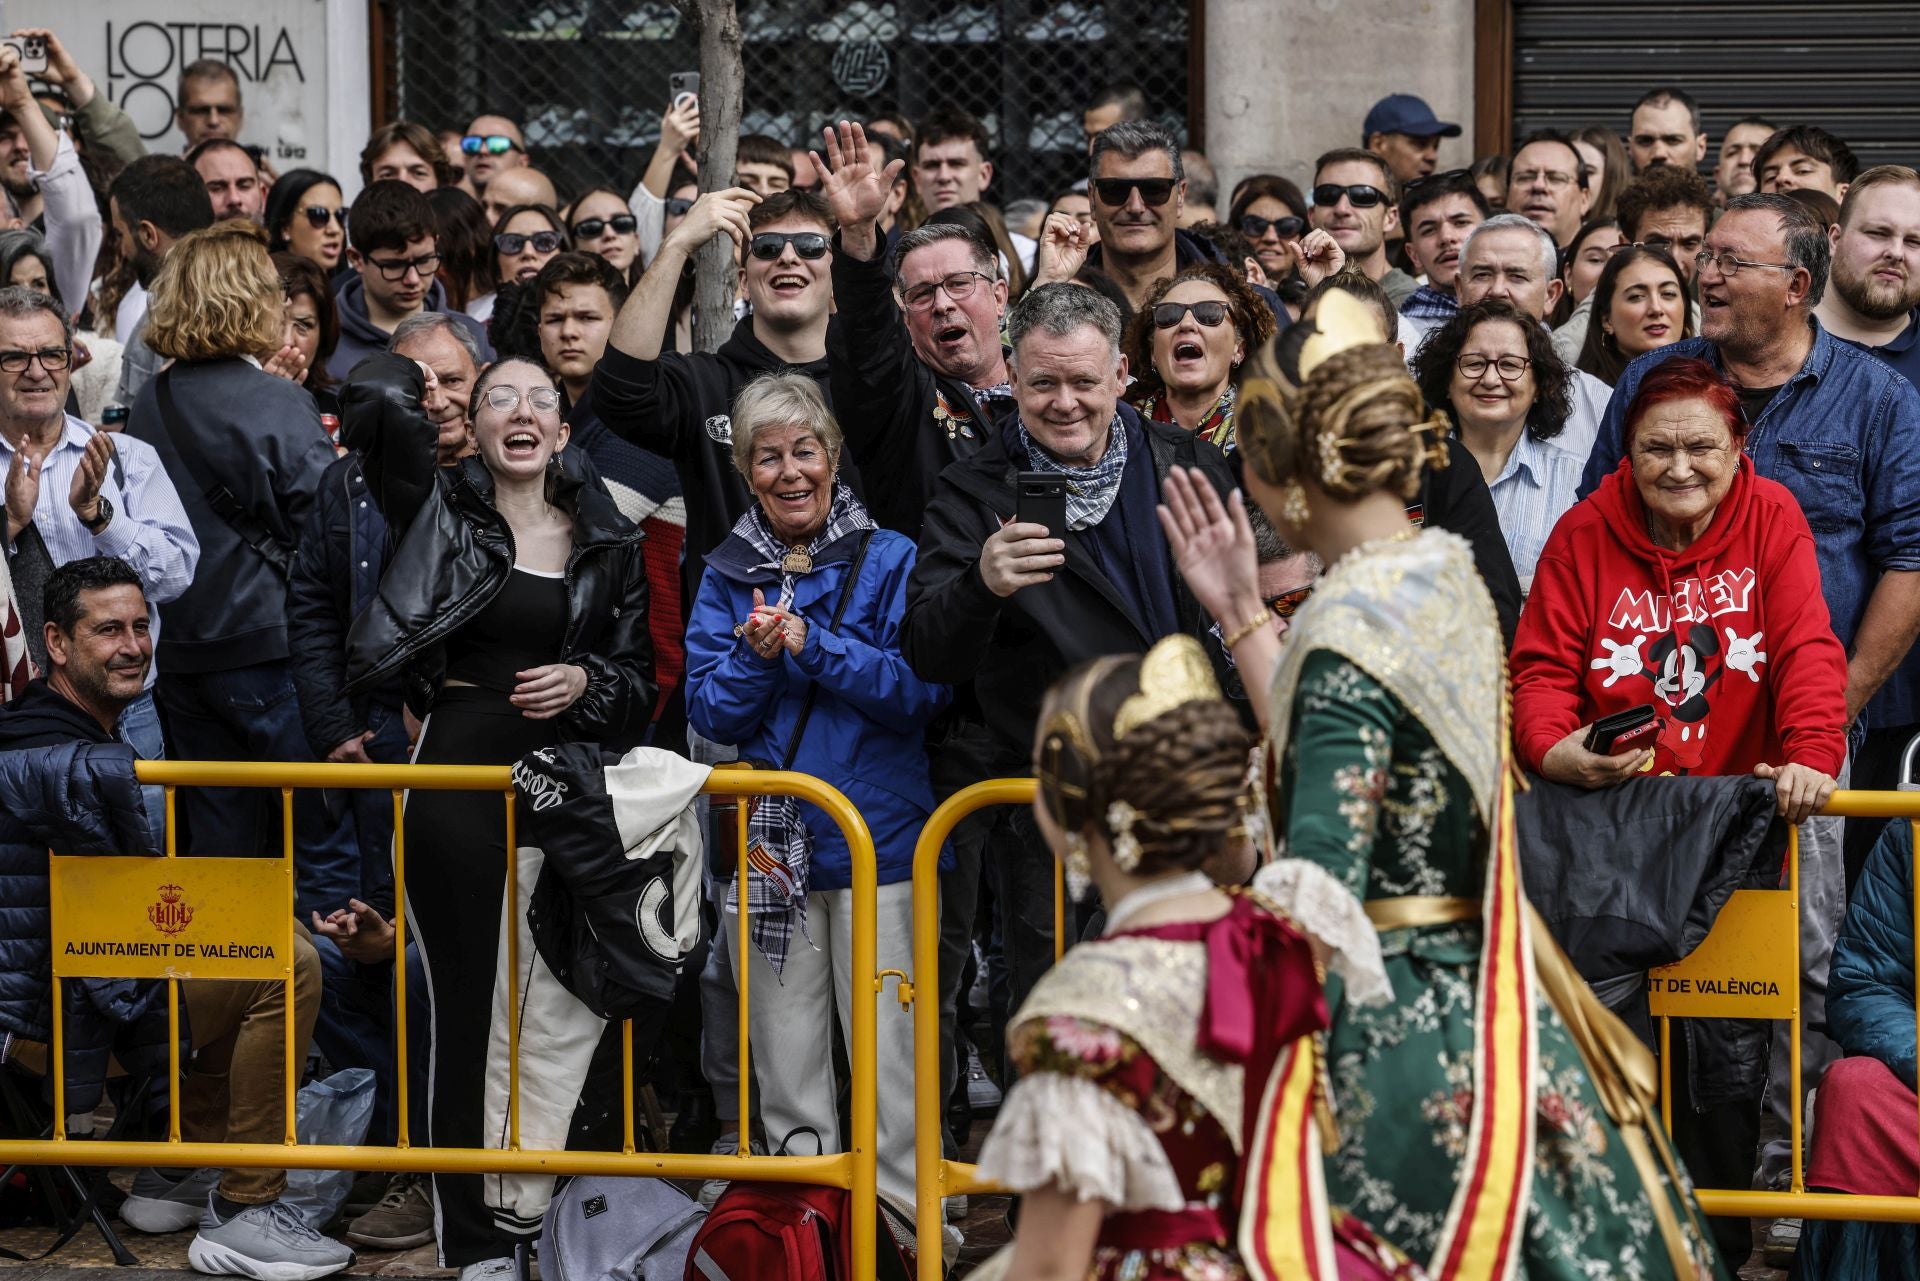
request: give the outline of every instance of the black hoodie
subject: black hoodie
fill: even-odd
[[[17,699],[0,708],[0,752],[49,747],[78,742],[105,744],[117,741],[93,716],[50,686],[46,678],[37,678],[28,684]]]
[[[655,360],[641,360],[609,346],[594,372],[590,394],[602,423],[635,444],[673,460],[688,513],[683,562],[683,609],[691,609],[708,554],[717,548],[755,499],[732,461],[731,412],[739,392],[757,375],[770,372],[800,372],[814,379],[831,404],[826,355],[800,366],[788,365],[756,338],[750,316],[739,320],[732,336],[715,353],[663,353]],[[846,459],[842,460],[842,475],[860,492]]]

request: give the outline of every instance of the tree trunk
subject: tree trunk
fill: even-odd
[[[695,22],[699,36],[700,103],[699,188],[702,193],[732,187],[743,106],[742,39],[734,0],[680,0],[684,12]],[[733,332],[737,282],[736,248],[725,234],[713,237],[697,254],[694,308],[694,337],[698,350],[715,352]]]

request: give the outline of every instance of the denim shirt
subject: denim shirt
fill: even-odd
[[[1884,572],[1920,570],[1920,441],[1920,395],[1909,381],[1858,346],[1836,338],[1812,320],[1814,342],[1803,367],[1780,387],[1750,428],[1744,447],[1758,474],[1781,482],[1797,499],[1814,534],[1823,590],[1834,630],[1851,655],[1854,637],[1879,576]],[[1647,372],[1672,357],[1696,357],[1722,368],[1715,344],[1697,336],[1657,349],[1634,360],[1623,373],[1610,402],[1580,487],[1583,499],[1619,463],[1624,415]],[[1919,645],[1902,662],[1861,717],[1872,728],[1920,722],[1920,649]]]

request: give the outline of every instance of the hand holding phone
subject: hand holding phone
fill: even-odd
[[[1062,539],[1067,531],[1066,512],[1067,480],[1057,473],[1037,471],[1021,471],[1016,478],[1016,523],[1042,526],[1053,537]]]

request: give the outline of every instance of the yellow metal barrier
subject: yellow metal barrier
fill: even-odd
[[[853,883],[853,976],[872,976],[851,1015],[851,1127],[849,1151],[829,1156],[750,1156],[744,1122],[736,1156],[637,1153],[634,1143],[631,1022],[623,1026],[623,1152],[526,1151],[519,1146],[518,990],[509,990],[509,1140],[505,1150],[416,1147],[408,1140],[404,791],[451,790],[495,793],[505,805],[508,908],[517,894],[514,790],[508,766],[404,766],[139,761],[139,781],[166,787],[166,859],[52,857],[54,1137],[47,1140],[0,1140],[0,1163],[358,1169],[418,1172],[623,1175],[691,1179],[754,1179],[849,1188],[854,1277],[874,1276],[876,1235],[876,1015],[882,980],[876,973],[876,867],[872,841],[863,817],[836,788],[805,774],[720,767],[701,790],[711,796],[792,796],[818,807],[839,825],[850,849]],[[296,1143],[293,951],[294,848],[292,802],[295,789],[381,789],[394,793],[395,954],[398,1145],[304,1145]],[[286,1132],[281,1145],[182,1141],[179,1116],[178,983],[181,978],[266,978],[286,983]],[[163,977],[169,986],[169,1134],[165,1141],[69,1141],[65,1129],[61,977]],[[283,796],[283,851],[279,859],[178,858],[175,846],[175,788],[184,786],[274,788]],[[748,917],[738,913],[742,1119],[749,1117]],[[517,929],[506,931],[507,972],[517,976]],[[738,862],[741,905],[747,903],[744,848]],[[741,806],[738,830],[744,846],[748,813]],[[936,1203],[934,1261],[940,1260]],[[91,938],[67,933],[77,923]]]

